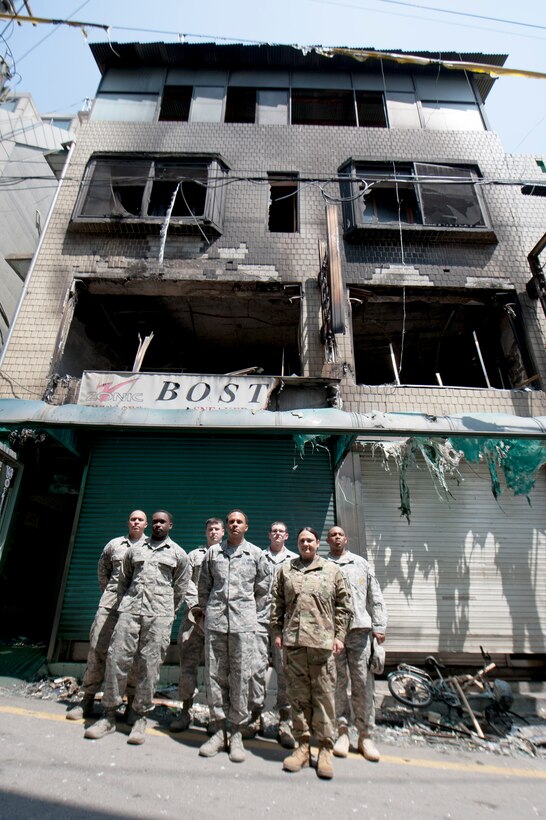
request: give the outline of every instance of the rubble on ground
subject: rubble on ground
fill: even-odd
[[[513,726],[496,735],[493,730],[485,731],[486,739],[482,739],[458,717],[452,720],[448,716],[425,710],[418,710],[396,705],[384,706],[378,710],[375,740],[381,745],[394,748],[429,747],[443,753],[454,751],[484,752],[507,757],[529,757],[546,758],[546,720],[534,714],[519,715],[512,713]],[[78,701],[82,695],[79,682],[75,677],[47,677],[31,683],[17,681],[8,693],[36,699],[54,700],[67,705]],[[171,685],[157,691],[155,700],[156,706],[151,716],[166,728],[181,706],[176,685]],[[267,739],[275,740],[278,729],[278,715],[275,710],[266,710],[262,716],[262,728],[259,735]],[[191,709],[193,727],[206,729],[209,723],[209,709],[204,703],[196,702]],[[356,751],[358,738],[353,726],[350,731],[351,750]]]

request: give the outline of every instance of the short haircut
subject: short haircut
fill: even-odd
[[[276,520],[270,525],[270,530],[275,526],[283,526],[286,532],[287,530],[288,532],[288,527],[284,521]]]
[[[154,516],[158,514],[163,514],[167,516],[171,524],[173,523],[173,515],[168,511],[164,509],[160,509],[153,512],[152,518],[152,520]]]
[[[300,529],[297,534],[298,539],[299,539],[299,535],[304,531],[308,531],[312,533],[317,540],[321,540],[319,534],[315,528],[309,526],[305,526]]]
[[[205,530],[207,529],[209,525],[218,524],[222,526],[222,528],[224,527],[224,523],[221,518],[216,517],[212,517],[208,519],[207,519],[205,523]]]
[[[232,509],[226,516],[226,524],[229,519],[229,518],[232,514],[237,513],[243,516],[247,525],[249,524],[248,516],[242,510],[238,509]]]

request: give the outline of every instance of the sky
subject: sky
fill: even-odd
[[[508,54],[508,67],[546,73],[546,4],[541,0],[455,0],[258,0],[156,0],[152,3],[132,0],[28,0],[34,16],[101,24],[111,27],[110,32],[88,26],[85,37],[80,28],[0,21],[0,53],[14,73],[10,88],[31,93],[41,113],[74,113],[96,92],[100,75],[87,44],[100,42],[176,42],[182,37],[188,42],[264,42],[281,44],[361,47],[388,50]],[[546,159],[546,80],[501,77],[495,84],[485,106],[491,128],[499,134],[506,152],[527,154]],[[13,0],[16,9],[25,14],[23,0]]]

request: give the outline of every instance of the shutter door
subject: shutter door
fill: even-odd
[[[546,475],[541,471],[531,497],[531,507],[523,496],[517,497],[504,488],[497,504],[491,492],[487,467],[463,462],[459,468],[464,478],[462,485],[450,484],[454,497],[449,503],[441,500],[436,493],[425,465],[408,473],[412,512],[410,525],[401,517],[397,468],[385,471],[379,458],[366,454],[361,457],[365,526],[368,556],[374,567],[386,599],[389,616],[388,643],[392,651],[478,652],[481,644],[490,652],[544,652],[546,623]]]
[[[297,529],[305,525],[313,526],[325,536],[329,527],[334,525],[334,485],[329,453],[324,449],[307,450],[303,460],[296,452],[293,439],[280,437],[188,436],[149,436],[123,435],[97,439],[93,449],[66,587],[58,635],[64,640],[86,640],[99,598],[96,570],[98,559],[104,545],[113,537],[125,533],[129,512],[141,507],[150,518],[155,509],[164,508],[174,513],[172,538],[188,552],[204,542],[204,521],[213,515],[224,519],[229,509],[240,508],[249,516],[248,540],[262,547],[269,546],[268,533],[271,522],[278,518],[286,521],[290,534],[288,546],[295,549]]]

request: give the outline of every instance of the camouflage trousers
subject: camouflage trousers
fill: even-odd
[[[336,668],[332,650],[303,647],[286,647],[285,652],[285,667],[288,698],[291,704],[294,737],[298,740],[303,736],[313,735],[320,741],[329,741],[333,744],[334,739]]]
[[[255,646],[249,692],[249,708],[250,712],[263,710],[265,702],[266,686],[266,675],[270,664],[274,667],[277,679],[277,687],[276,708],[282,713],[288,711],[289,707],[286,690],[286,680],[285,676],[283,652],[275,647],[274,643],[268,633],[256,632],[255,637]]]
[[[94,696],[101,688],[104,679],[107,655],[113,632],[118,620],[118,610],[111,610],[100,606],[97,611],[91,628],[89,637],[90,645],[88,653],[86,667],[83,678],[82,685],[85,696]],[[134,670],[130,672],[127,682],[127,693],[132,696],[135,685],[135,679]]]
[[[204,634],[185,616],[182,621],[179,631],[177,641],[180,663],[179,692],[179,700],[184,701],[193,698],[197,685],[198,667],[204,664]]]
[[[207,630],[205,640],[205,673],[208,705],[209,704],[211,720],[218,721],[226,719],[237,725],[245,722],[248,718],[248,701],[249,687],[255,643],[255,632],[235,633],[223,633]]]
[[[355,724],[359,733],[370,737],[375,726],[374,683],[374,677],[368,667],[371,650],[371,631],[363,629],[353,629],[347,633],[344,650],[336,658],[337,679],[336,692],[336,716],[338,725],[348,725],[351,721],[351,704],[354,716]],[[349,697],[349,679],[350,683],[350,700]]]
[[[136,680],[133,708],[140,716],[154,709],[153,699],[160,672],[160,668],[170,643],[172,617],[153,617],[137,616],[130,613],[120,613],[108,653],[104,686],[103,705],[105,710],[114,709],[121,704],[127,685],[127,678],[134,660],[135,664]]]

